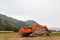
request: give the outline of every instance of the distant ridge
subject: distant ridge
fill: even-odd
[[[28,20],[24,22],[26,23],[30,26],[33,26],[39,23],[35,22],[37,21],[32,20]]]
[[[11,17],[5,16],[7,15],[0,14],[0,30],[12,30],[10,31],[17,29],[18,29],[22,27],[24,27],[33,26],[37,24],[38,23],[33,20],[29,20],[25,21],[18,20]]]

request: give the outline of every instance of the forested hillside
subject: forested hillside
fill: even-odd
[[[0,14],[0,30],[5,31],[18,31],[19,28],[24,27],[33,26],[37,24],[35,21],[31,20],[23,21],[12,18],[5,15]]]

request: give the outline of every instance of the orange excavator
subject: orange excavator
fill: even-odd
[[[50,32],[51,33],[48,29],[47,26],[45,26],[37,24],[38,25],[32,26],[34,27],[23,28],[19,29],[19,34],[21,34],[23,36],[30,36],[30,34],[34,33],[37,28],[44,29],[45,29],[46,33],[47,31],[47,35],[48,37]]]

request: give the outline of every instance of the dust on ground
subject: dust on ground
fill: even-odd
[[[10,37],[0,37],[0,40],[60,40],[60,37],[50,37],[52,36],[46,37],[23,37],[17,36],[14,36]]]

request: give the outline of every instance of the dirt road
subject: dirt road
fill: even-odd
[[[60,40],[60,37],[19,37],[13,36],[15,37],[0,37],[0,40]]]
[[[19,37],[21,38],[15,37],[17,38],[11,38],[8,40],[60,40],[60,37]]]

